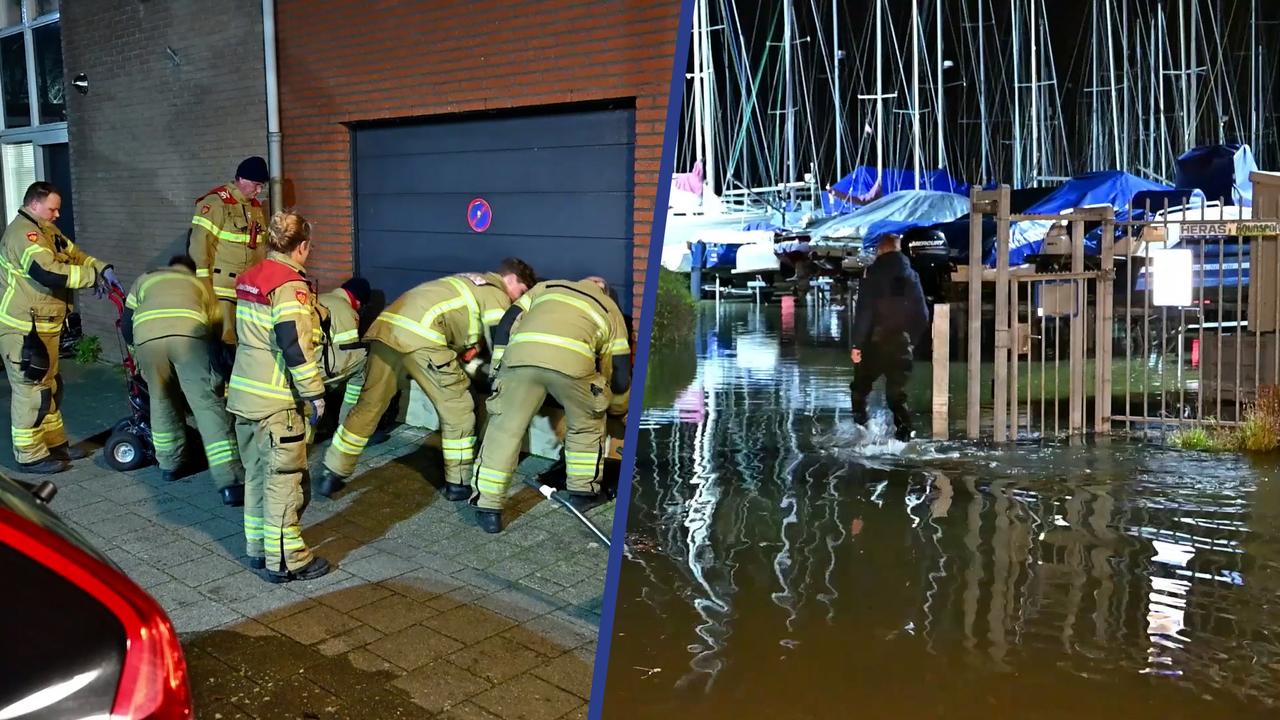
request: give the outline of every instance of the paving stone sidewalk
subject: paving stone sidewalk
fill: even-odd
[[[240,509],[222,506],[207,471],[174,483],[163,483],[155,466],[124,474],[110,470],[98,451],[107,428],[126,415],[125,387],[119,367],[79,366],[67,360],[64,419],[73,442],[94,454],[52,478],[59,490],[51,507],[164,605],[183,639],[199,718],[514,718],[534,720],[585,717],[608,554],[573,517],[524,487],[513,499],[506,532],[492,537],[476,528],[466,504],[447,503],[431,486],[441,462],[436,436],[401,426],[386,443],[369,448],[350,487],[333,500],[315,497],[304,515],[304,538],[338,569],[318,581],[270,585],[244,566]],[[612,523],[613,502],[587,514],[607,534]],[[9,443],[0,448],[5,470],[18,477]],[[550,463],[528,457],[520,472],[537,474]],[[319,460],[324,444],[313,448],[312,461]]]

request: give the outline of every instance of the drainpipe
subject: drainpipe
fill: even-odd
[[[276,40],[275,23],[275,0],[262,0],[263,33],[264,47],[264,63],[266,87],[268,136],[269,191],[271,212],[275,213],[283,209],[281,170],[282,160],[278,89]]]

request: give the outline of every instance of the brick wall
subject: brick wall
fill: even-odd
[[[248,155],[266,155],[266,117],[261,5],[253,0],[204,0],[200,3],[145,0],[77,0],[62,4],[64,66],[68,79],[85,72],[89,79],[89,94],[68,91],[69,134],[76,219],[75,238],[90,253],[114,264],[126,287],[144,270],[163,264],[171,254],[184,250],[195,199],[214,186],[231,180],[238,162]],[[85,292],[80,303],[86,333],[99,335],[109,355],[115,356],[114,307]]]
[[[352,269],[352,197],[348,122],[635,97],[636,111],[633,297],[637,315],[643,291],[680,2],[676,0],[495,0],[417,2],[388,0],[375,3],[305,0],[282,0],[277,4],[285,198],[316,225],[317,247],[308,265],[325,287],[341,281]]]

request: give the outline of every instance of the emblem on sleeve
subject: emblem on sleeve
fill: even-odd
[[[206,204],[201,207],[200,212],[203,215],[207,215],[211,211],[211,207]]]
[[[40,237],[39,233],[33,231],[26,234],[26,238],[31,242],[37,242]]]
[[[306,290],[295,290],[295,297],[298,302],[303,305],[307,304],[308,298],[308,294]]]

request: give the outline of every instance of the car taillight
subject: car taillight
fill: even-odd
[[[31,558],[75,585],[111,610],[121,623],[126,641],[126,652],[111,715],[112,720],[179,720],[192,717],[192,705],[185,661],[179,640],[164,610],[156,601],[121,572],[93,557],[55,533],[34,523],[6,508],[0,508],[0,541]]]

